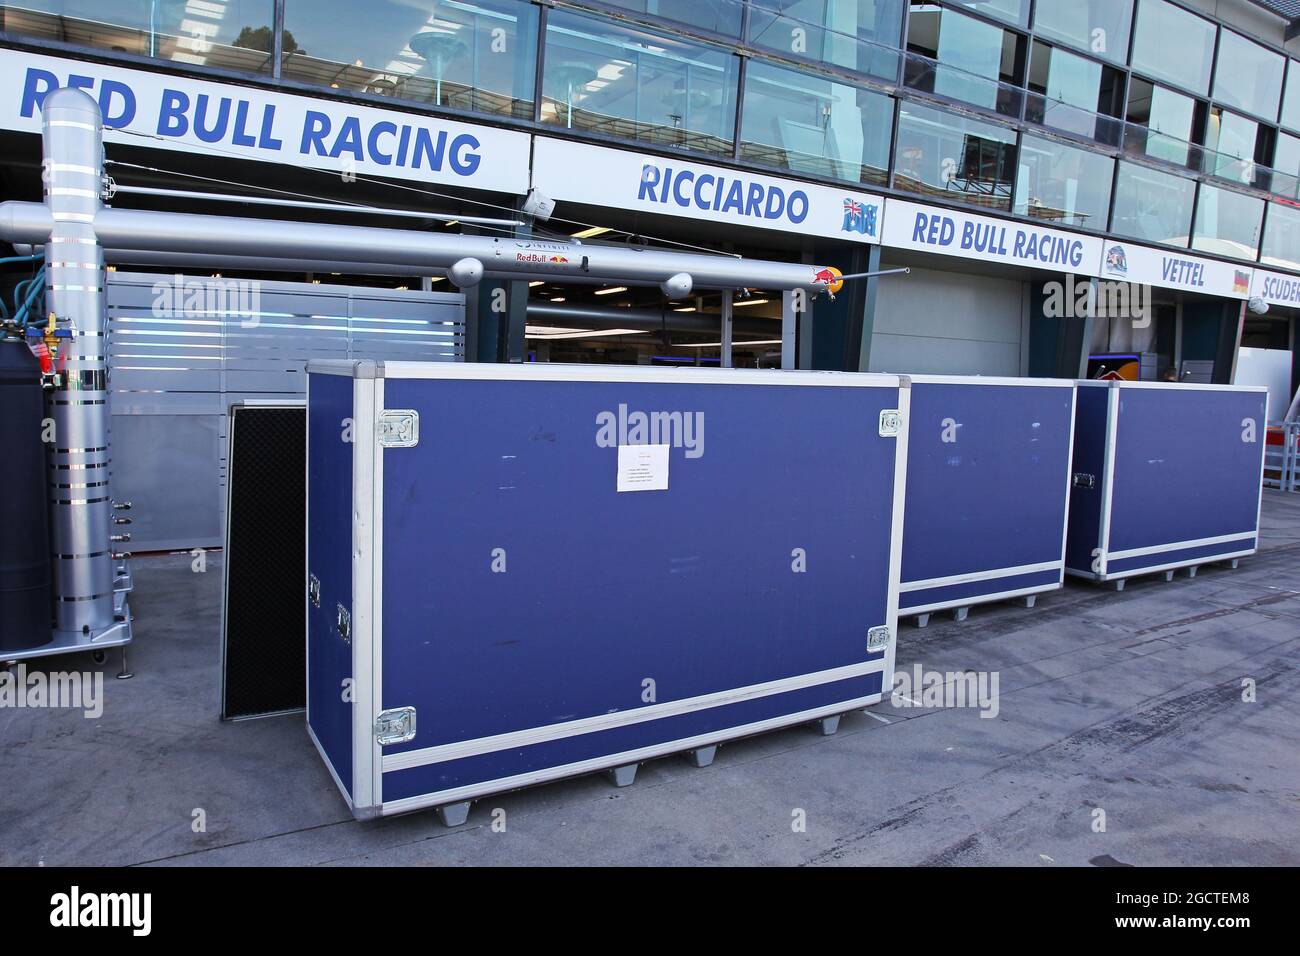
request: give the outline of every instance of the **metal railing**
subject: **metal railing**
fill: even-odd
[[[1300,491],[1300,420],[1269,424],[1267,431],[1267,443],[1265,447],[1264,486],[1291,492]]]

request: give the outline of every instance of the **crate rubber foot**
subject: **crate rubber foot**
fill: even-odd
[[[1118,579],[1113,582],[1113,586],[1114,590],[1118,592],[1124,590],[1126,582],[1126,579]]]
[[[693,749],[686,752],[687,759],[697,768],[702,768],[710,766],[713,762],[716,755],[717,745],[710,745],[710,746]]]
[[[436,808],[437,816],[445,827],[454,827],[462,825],[466,822],[471,805],[471,801],[461,801]]]
[[[834,715],[822,718],[817,721],[820,732],[823,736],[828,736],[833,735],[837,732],[840,720],[840,715]]]
[[[1036,604],[1037,594],[1023,596],[1020,600],[1020,603],[1026,608],[1034,608]]]
[[[966,620],[970,609],[969,606],[955,608],[953,611],[953,620],[959,622]]]
[[[1227,565],[1229,568],[1234,570],[1239,568],[1239,559],[1235,559],[1228,560]]]
[[[1186,570],[1187,577],[1192,578],[1196,577],[1199,566],[1192,565],[1194,566],[1189,566]]]
[[[1175,571],[1171,570],[1164,571],[1164,580],[1167,582],[1173,582],[1175,575]]]
[[[928,626],[930,615],[929,613],[924,613],[916,616],[916,626],[919,628],[924,628]]]
[[[638,764],[630,764],[612,768],[608,772],[609,777],[614,786],[620,788],[631,786],[634,782],[638,767]]]

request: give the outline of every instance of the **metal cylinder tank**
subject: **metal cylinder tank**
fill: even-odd
[[[51,642],[50,566],[46,502],[46,469],[42,425],[45,413],[40,364],[24,341],[16,335],[0,333],[0,448],[0,594],[0,660],[8,652],[27,650]]]
[[[101,207],[102,129],[97,103],[82,90],[63,88],[50,92],[43,101],[45,198],[53,220],[46,254],[47,309],[55,314],[59,328],[71,330],[59,357],[60,383],[49,396],[49,416],[53,420],[54,438],[50,445],[50,508],[53,546],[52,575],[57,632],[93,634],[114,625],[114,565],[109,542],[113,513],[109,484],[110,454],[103,255],[93,225]]]

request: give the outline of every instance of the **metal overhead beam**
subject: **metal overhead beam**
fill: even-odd
[[[385,263],[419,274],[445,271],[458,286],[473,286],[486,275],[559,281],[581,280],[660,285],[673,299],[687,298],[693,289],[755,288],[821,292],[834,277],[817,266],[693,253],[581,244],[531,238],[497,238],[354,226],[101,207],[94,215],[93,226],[102,247],[123,253],[148,252],[218,257],[235,256],[291,262]],[[0,203],[0,237],[12,243],[44,245],[55,223],[46,204],[11,201]]]
[[[592,325],[643,330],[663,330],[675,332],[697,332],[713,335],[720,334],[723,316],[716,313],[679,313],[669,309],[663,311],[645,308],[622,308],[530,302],[526,308],[529,321],[545,320],[546,324],[557,325],[568,322]],[[776,320],[744,317],[733,320],[735,330],[747,334],[762,334],[775,336],[779,331],[779,324]]]

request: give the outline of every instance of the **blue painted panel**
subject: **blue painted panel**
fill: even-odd
[[[691,737],[881,694],[882,675],[878,673],[782,694],[609,730],[387,773],[383,777],[383,798],[385,802],[448,790],[485,781],[492,781],[545,768],[556,767]]]
[[[929,588],[900,594],[900,611],[957,601],[968,602],[977,601],[984,596],[1031,588],[1051,589],[1060,584],[1061,570],[1053,570],[1005,576],[962,584]]]
[[[384,452],[383,707],[417,706],[419,736],[393,753],[642,707],[649,680],[659,703],[862,662],[867,628],[886,622],[895,440],[878,436],[879,412],[897,405],[896,388],[582,382],[387,380],[385,407],[418,409],[421,418],[419,446]],[[621,404],[632,410],[703,414],[703,455],[671,448],[668,491],[616,492],[617,449],[597,444],[599,412],[617,413]],[[792,550],[806,552],[807,572],[792,573]],[[493,573],[494,548],[504,551],[506,572]]]
[[[1095,482],[1094,486],[1076,485],[1071,489],[1066,555],[1066,567],[1092,575],[1093,551],[1100,546],[1101,515],[1103,499],[1109,388],[1100,386],[1080,385],[1077,389],[1074,452],[1072,471],[1074,475],[1092,475]]]
[[[342,700],[343,680],[352,676],[351,647],[339,637],[336,627],[336,605],[352,608],[352,444],[343,442],[343,422],[353,416],[353,380],[347,377],[317,374],[311,376],[308,409],[308,570],[321,580],[321,600],[319,609],[308,604],[308,697],[309,723],[344,786],[352,792],[352,706]]]
[[[914,382],[912,386],[902,581],[909,582],[1051,562],[1061,562],[1066,510],[1067,473],[1069,466],[1073,385],[1001,385],[959,382]],[[990,581],[960,586],[965,598],[1008,590],[1004,582]],[[932,602],[918,601],[917,592],[902,595],[908,607]]]
[[[1257,530],[1261,458],[1264,448],[1266,395],[1262,392],[1181,388],[1120,388],[1113,495],[1108,550],[1113,552]],[[1254,421],[1254,442],[1242,441],[1245,420]]]

